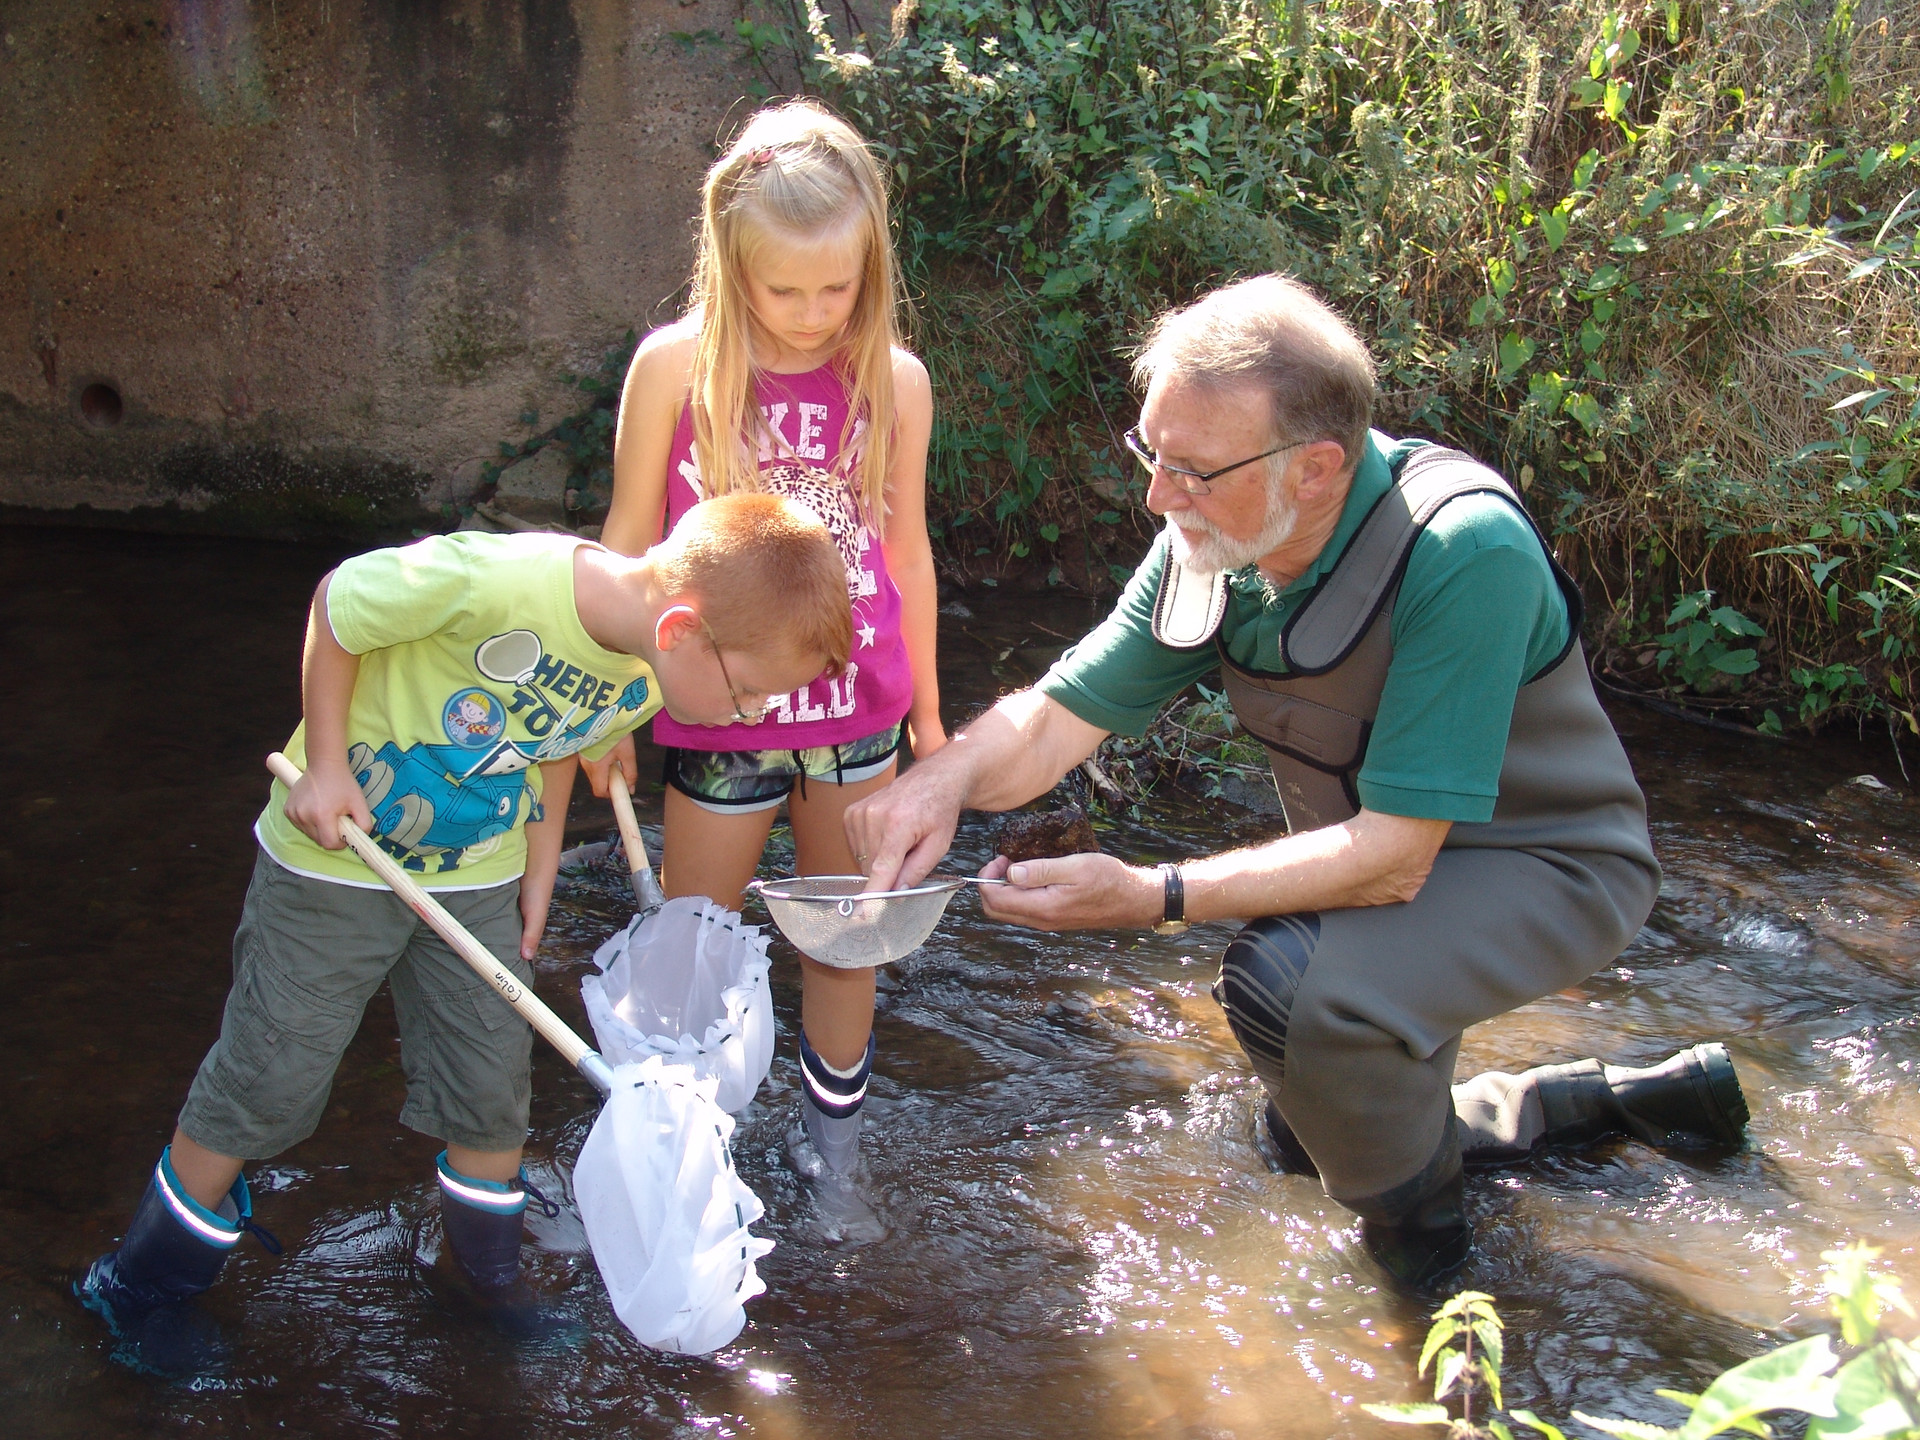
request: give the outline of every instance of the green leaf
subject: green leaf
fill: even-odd
[[[1048,523],[1041,526],[1039,530],[1040,537],[1050,544],[1058,542],[1060,535],[1060,530],[1057,524]]]
[[[1050,272],[1040,287],[1039,294],[1043,299],[1063,299],[1072,297],[1088,282],[1098,277],[1098,269],[1089,265],[1058,268]]]
[[[1463,1328],[1459,1321],[1445,1316],[1434,1323],[1428,1333],[1418,1362],[1417,1374],[1424,1375],[1435,1354],[1444,1346],[1460,1334]]]
[[[1858,1243],[1822,1253],[1827,1264],[1825,1286],[1833,1298],[1833,1313],[1841,1321],[1843,1338],[1849,1345],[1864,1346],[1871,1344],[1878,1332],[1880,1317],[1886,1308],[1896,1308],[1911,1316],[1914,1311],[1891,1276],[1875,1273],[1871,1266],[1881,1252],[1865,1243]],[[1816,585],[1825,585],[1828,572],[1842,561],[1838,559],[1813,567]],[[1911,596],[1914,590],[1892,574],[1883,574],[1881,579]],[[1914,574],[1905,567],[1895,567],[1903,574]]]
[[[1753,637],[1764,636],[1765,629],[1734,608],[1722,605],[1712,610],[1708,617],[1714,625],[1729,633]]]
[[[1572,1413],[1574,1418],[1583,1424],[1607,1434],[1617,1436],[1624,1440],[1676,1440],[1680,1432],[1646,1422],[1631,1420],[1617,1420],[1591,1416],[1577,1410]]]
[[[1564,1433],[1557,1427],[1538,1418],[1530,1409],[1516,1409],[1507,1413],[1511,1419],[1530,1428],[1552,1440],[1566,1440]]]
[[[1563,404],[1564,411],[1575,419],[1590,435],[1598,433],[1605,423],[1605,412],[1597,400],[1585,392],[1577,392],[1567,395]]]
[[[1748,675],[1758,669],[1759,663],[1757,652],[1751,649],[1742,649],[1727,652],[1715,657],[1710,663],[1710,667],[1714,670],[1731,675]]]
[[[1701,1396],[1693,1412],[1679,1432],[1679,1440],[1703,1440],[1771,1410],[1792,1409],[1827,1418],[1835,1415],[1836,1382],[1828,1376],[1838,1363],[1827,1336],[1821,1335],[1761,1355],[1720,1375]]]
[[[1498,351],[1498,362],[1500,374],[1504,377],[1514,374],[1531,359],[1536,349],[1535,342],[1519,335],[1518,331],[1512,331],[1500,341]]]
[[[1499,310],[1499,303],[1492,295],[1482,295],[1475,300],[1470,308],[1469,317],[1470,325],[1477,327],[1486,322],[1489,312]]]
[[[1586,192],[1600,161],[1600,155],[1597,149],[1590,149],[1577,162],[1572,175],[1572,181],[1575,192]]]
[[[1556,207],[1554,210],[1542,213],[1536,217],[1538,223],[1546,239],[1549,250],[1557,251],[1565,240],[1570,224],[1570,216]]]
[[[1512,260],[1502,257],[1497,257],[1488,261],[1489,280],[1495,298],[1503,300],[1514,288],[1517,278],[1516,268]]]
[[[1472,1328],[1474,1334],[1481,1344],[1483,1360],[1497,1371],[1503,1362],[1503,1342],[1502,1327],[1497,1317],[1476,1320]]]
[[[1448,1424],[1451,1418],[1446,1408],[1438,1404],[1426,1403],[1392,1404],[1364,1403],[1361,1408],[1378,1418],[1391,1423],[1404,1424]]]
[[[1647,241],[1639,237],[1630,235],[1620,237],[1611,242],[1610,249],[1614,254],[1633,255],[1645,253],[1650,247]]]
[[[1453,1392],[1455,1385],[1461,1380],[1468,1363],[1466,1354],[1462,1351],[1449,1350],[1442,1353],[1436,1370],[1434,1392],[1436,1401]]]
[[[1920,1417],[1912,1400],[1919,1377],[1912,1348],[1894,1341],[1863,1353],[1847,1363],[1835,1376],[1836,1415],[1832,1419],[1816,1418],[1807,1426],[1807,1440],[1881,1440],[1885,1437],[1908,1436],[1920,1427]]]

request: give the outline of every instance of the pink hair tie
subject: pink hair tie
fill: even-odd
[[[751,157],[751,163],[755,166],[763,166],[772,160],[775,154],[773,147],[763,147],[753,153]]]

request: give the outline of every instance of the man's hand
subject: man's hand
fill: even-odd
[[[309,756],[310,768],[291,788],[283,812],[297,827],[325,849],[338,850],[345,846],[340,831],[340,819],[345,815],[370,834],[374,831],[374,821],[364,795],[352,774],[343,763],[314,762]]]
[[[885,890],[916,884],[936,865],[950,847],[968,791],[968,775],[960,766],[930,762],[918,764],[884,788],[849,808],[843,822],[850,849],[874,889]]]
[[[914,885],[932,869],[950,846],[962,808],[1007,810],[1047,791],[1061,776],[1091,754],[1105,734],[1038,692],[1030,690],[1010,694],[890,785],[848,809],[844,823],[850,849],[876,889]]]
[[[579,761],[581,770],[586,774],[592,793],[601,799],[608,796],[609,774],[614,765],[619,765],[631,790],[638,790],[639,778],[633,733],[629,732],[621,738],[605,756],[598,760],[592,760],[581,757]]]
[[[1008,878],[1010,886],[980,886],[982,908],[989,917],[1047,931],[1093,928],[1140,928],[1159,923],[1164,913],[1164,882],[1157,870],[1130,866],[1108,854],[1088,853],[1009,864],[1005,857],[998,857],[980,872],[982,878]]]

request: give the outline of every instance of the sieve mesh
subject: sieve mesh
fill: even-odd
[[[967,882],[958,878],[938,878],[908,889],[885,892],[870,892],[865,876],[798,876],[753,884],[778,928],[800,951],[820,963],[839,968],[869,968],[896,961],[920,946],[937,924],[955,890]]]

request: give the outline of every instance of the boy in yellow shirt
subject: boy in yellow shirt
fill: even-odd
[[[234,977],[221,1025],[121,1247],[95,1261],[78,1288],[84,1303],[107,1319],[131,1364],[166,1372],[191,1361],[193,1326],[180,1306],[210,1286],[242,1233],[255,1227],[242,1161],[270,1157],[312,1134],[326,1105],[334,1072],[374,991],[391,981],[409,1094],[400,1120],[447,1143],[437,1163],[447,1246],[459,1271],[483,1300],[505,1302],[517,1294],[521,1223],[528,1196],[519,1162],[529,1119],[531,1033],[504,1002],[340,842],[339,818],[351,816],[527,984],[549,906],[578,756],[597,759],[659,709],[695,725],[758,719],[768,699],[846,664],[852,637],[843,563],[828,530],[804,508],[769,495],[741,494],[699,504],[668,539],[636,560],[566,535],[456,533],[348,559],[318,584],[302,662],[304,718],[284,750],[307,773],[290,791],[278,782],[254,829],[261,848],[234,945]]]

